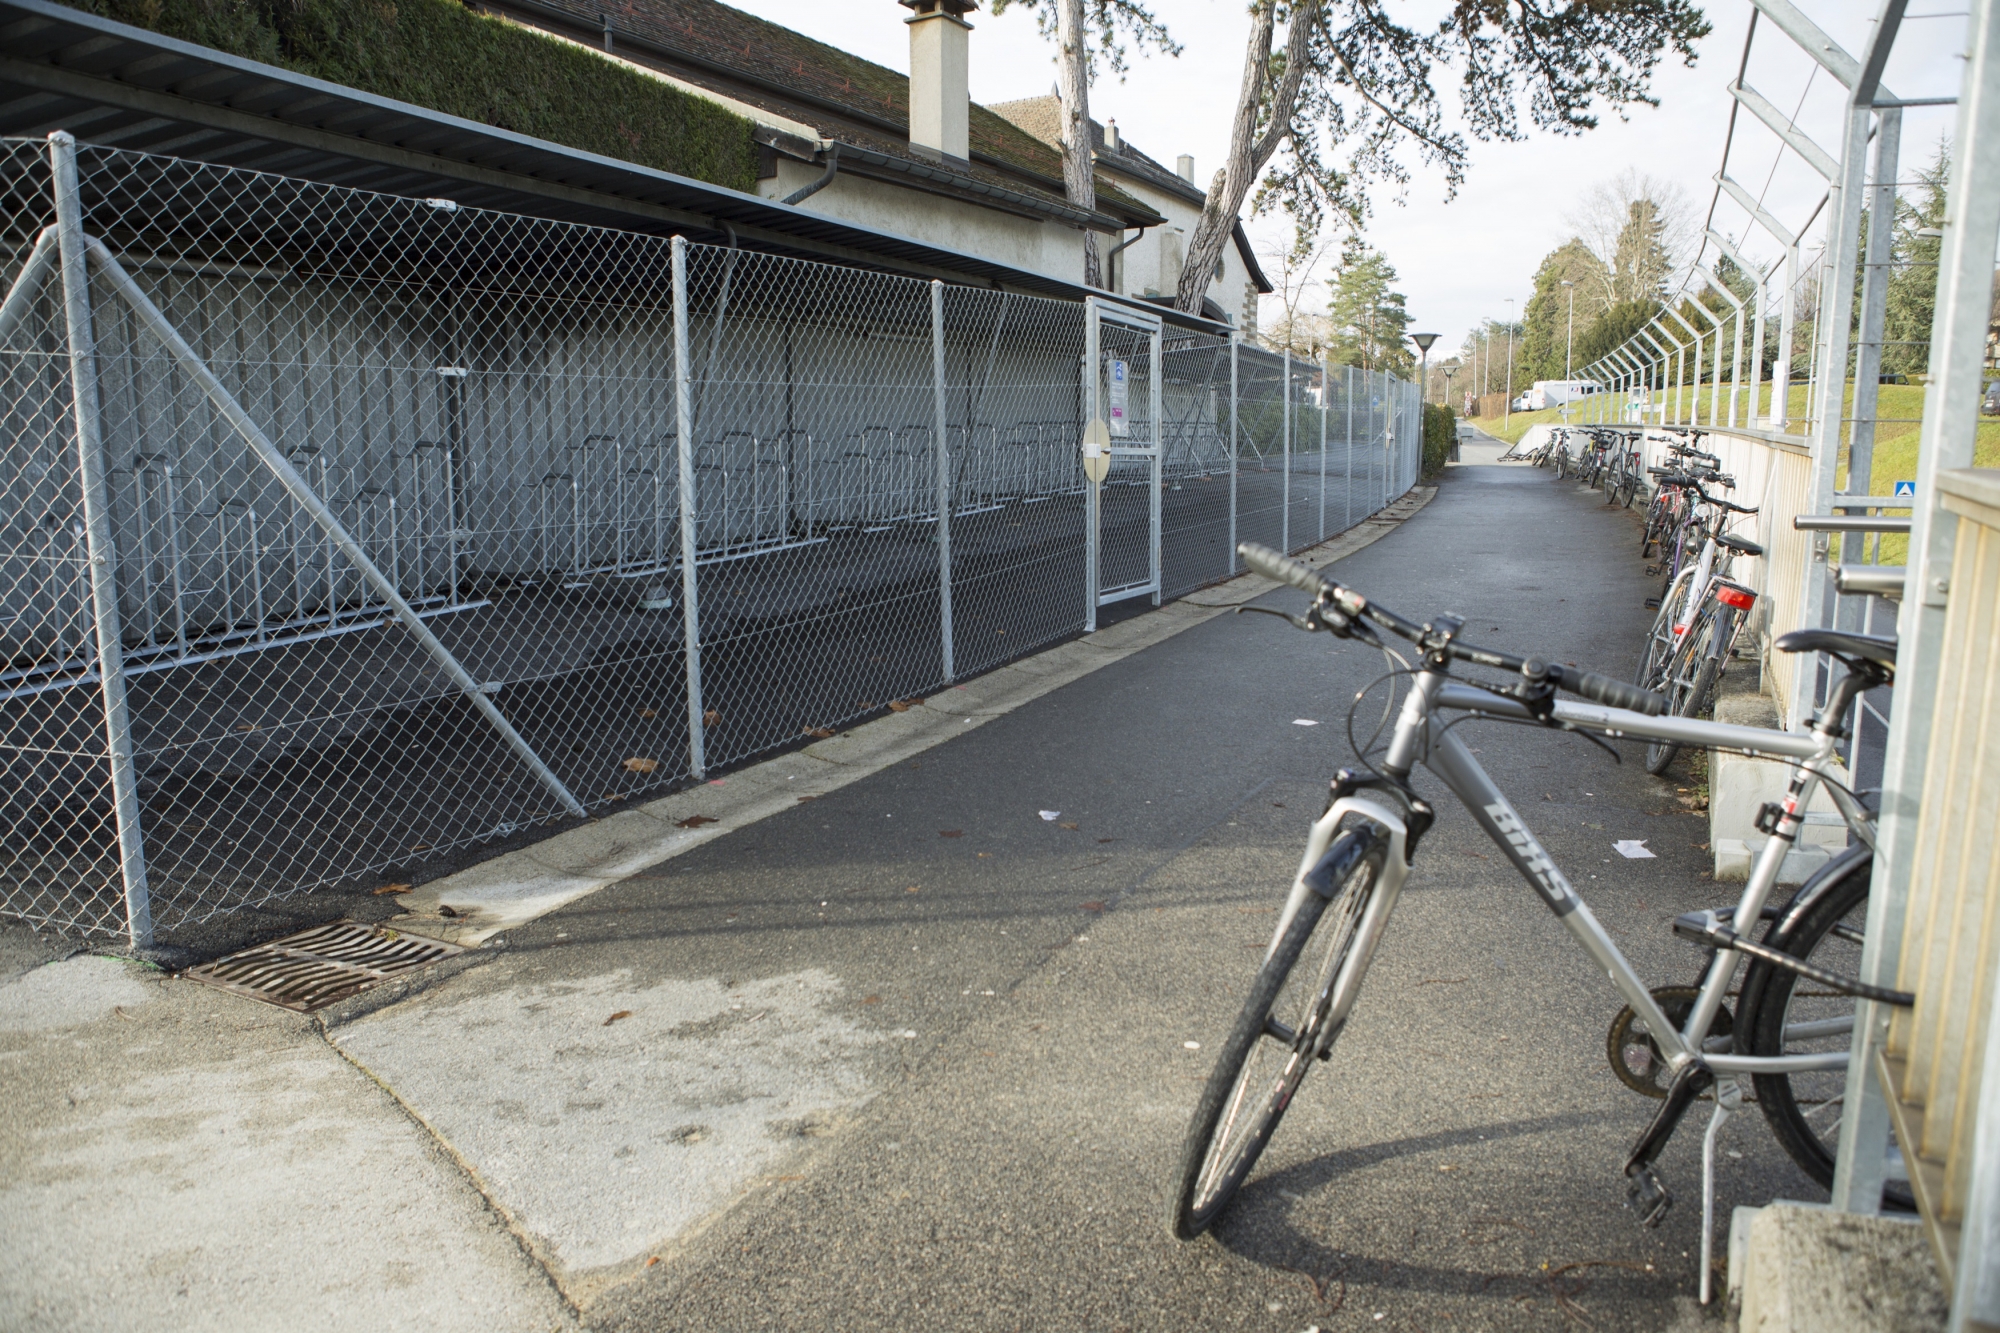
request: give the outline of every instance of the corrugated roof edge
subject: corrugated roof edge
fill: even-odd
[[[791,233],[802,248],[823,237],[876,259],[884,268],[956,271],[972,282],[980,280],[1071,300],[1095,297],[1139,308],[1144,304],[1048,275],[938,247],[910,237],[850,223],[760,197],[429,110],[137,28],[43,0],[0,0],[0,22],[29,18],[74,29],[98,63],[116,63],[112,42],[139,48],[134,58],[172,57],[307,92],[323,113],[327,102],[339,102],[448,129],[507,149],[512,161],[524,154],[583,167],[682,197],[651,200],[636,192],[630,197],[544,175],[532,177],[510,167],[451,159],[409,148],[401,152],[430,160],[440,176],[453,179],[455,166],[515,179],[524,200],[543,197],[533,186],[545,181],[601,199],[605,212],[636,217],[632,204],[690,212],[689,225],[722,237],[727,222],[777,233],[767,244],[784,245]],[[171,98],[198,112],[207,109],[236,121],[248,115],[233,108],[63,67],[55,62],[28,60],[11,53],[0,54],[0,85],[4,85],[9,64],[63,71],[66,83],[104,85],[103,106],[125,110],[130,99],[116,95],[121,88]],[[1228,333],[1229,325],[1157,307],[1143,307],[1181,327],[1197,332]],[[357,136],[300,124],[322,136],[377,148],[389,146]],[[259,121],[293,125],[274,115],[260,115]],[[190,118],[190,123],[221,129],[215,122]],[[357,160],[373,161],[368,153],[356,153]]]

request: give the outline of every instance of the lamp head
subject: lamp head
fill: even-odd
[[[1440,335],[1433,333],[1413,333],[1409,335],[1412,341],[1419,347],[1420,351],[1427,355],[1428,351]]]

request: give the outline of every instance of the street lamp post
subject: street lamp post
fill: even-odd
[[[1575,283],[1570,280],[1563,280],[1561,285],[1568,289],[1568,313],[1566,338],[1565,379],[1563,390],[1563,421],[1567,424],[1570,418],[1570,402],[1572,387],[1570,382],[1573,376],[1572,360],[1573,348],[1574,302]]]
[[[1428,351],[1440,335],[1433,333],[1414,333],[1409,335],[1413,342],[1419,347],[1422,359],[1422,367],[1420,371],[1420,382],[1423,400],[1428,403]]]
[[[1452,381],[1455,374],[1460,367],[1458,365],[1446,364],[1441,366],[1441,372],[1445,381],[1444,403],[1448,407],[1452,405],[1451,391]]]
[[[1512,397],[1511,386],[1511,378],[1513,366],[1512,351],[1513,312],[1510,308],[1507,329],[1507,368],[1505,389],[1507,400],[1503,415],[1503,430],[1510,426]],[[1511,307],[1515,305],[1515,298],[1506,298],[1505,303]]]

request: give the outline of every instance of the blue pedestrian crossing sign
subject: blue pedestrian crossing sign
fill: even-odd
[[[1914,497],[1916,493],[1914,480],[1901,480],[1894,483],[1893,495],[1898,498],[1905,497]]]

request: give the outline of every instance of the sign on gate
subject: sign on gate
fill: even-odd
[[[1915,482],[1911,480],[1900,480],[1895,482],[1893,494],[1894,498],[1910,497],[1914,498],[1916,491]]]
[[[1116,436],[1127,436],[1129,432],[1129,366],[1127,361],[1113,357],[1109,362],[1108,383],[1109,410],[1108,419],[1111,433]]]

